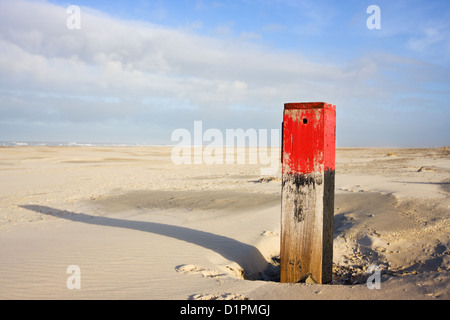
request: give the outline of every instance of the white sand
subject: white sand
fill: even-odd
[[[334,255],[334,282],[328,285],[276,283],[279,248],[281,173],[261,182],[260,167],[256,165],[174,165],[170,158],[170,148],[106,147],[79,148],[22,147],[18,148],[0,148],[0,299],[433,299],[450,299],[450,149],[339,149],[337,153]],[[381,272],[381,289],[368,290],[366,283],[369,274],[365,272],[370,265],[377,265]],[[79,266],[81,289],[68,290],[66,269],[72,265]]]

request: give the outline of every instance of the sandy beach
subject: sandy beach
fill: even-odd
[[[281,171],[271,176],[261,176],[261,165],[246,164],[178,165],[171,162],[171,147],[2,147],[0,151],[0,299],[170,299],[193,300],[232,299],[267,300],[296,299],[450,299],[450,148],[422,149],[341,148],[337,150],[334,231],[333,282],[326,285],[301,283],[283,284],[279,282]],[[370,266],[377,266],[381,276],[380,289],[367,288]],[[78,288],[69,288],[70,266],[78,266]]]

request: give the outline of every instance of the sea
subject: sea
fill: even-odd
[[[59,142],[37,141],[39,142],[33,141],[34,142],[28,141],[0,141],[0,147],[37,147],[39,146],[44,147],[48,146],[49,147],[115,147],[113,146],[120,147],[158,147],[171,146],[173,145],[156,144],[134,143],[102,143],[94,142],[96,143],[88,142]]]

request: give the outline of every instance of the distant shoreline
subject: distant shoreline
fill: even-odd
[[[38,141],[40,142],[24,141],[0,141],[0,148],[3,147],[174,147],[178,145],[174,144],[156,144],[134,143],[107,143],[85,142],[46,142]],[[450,145],[448,146],[411,146],[407,147],[385,146],[337,146],[337,149],[343,150],[347,150],[376,149],[393,149],[408,150],[443,149],[450,149]],[[269,146],[269,148],[282,148],[279,146]],[[206,142],[202,147],[207,147],[208,145]],[[251,146],[247,146],[244,148],[248,148]]]
[[[80,142],[40,142],[18,141],[0,141],[0,147],[172,147],[172,145],[157,144],[125,143],[102,143]]]

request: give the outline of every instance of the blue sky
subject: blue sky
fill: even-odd
[[[12,1],[0,0],[0,140],[57,141],[169,144],[172,131],[180,127],[192,130],[194,120],[202,120],[204,128],[235,129],[279,129],[284,102],[324,101],[338,105],[337,146],[386,146],[413,147],[450,145],[450,106],[450,6],[448,1],[393,1],[369,0],[330,1],[259,0],[209,1],[205,0],[153,1]],[[370,15],[366,12],[369,5],[378,5],[381,11],[381,29],[369,30],[365,24]],[[66,26],[68,5],[80,6],[80,30],[69,30]]]
[[[356,57],[364,53],[375,51],[384,51],[437,62],[449,62],[449,58],[439,53],[439,47],[432,48],[423,44],[426,48],[418,43],[416,48],[408,42],[415,40],[426,42],[427,30],[432,29],[439,33],[439,37],[447,37],[443,32],[448,31],[450,14],[448,1],[399,0],[395,1],[377,0],[348,0],[344,1],[328,0],[317,1],[281,0],[236,0],[228,1],[184,0],[166,1],[162,0],[146,1],[84,1],[77,1],[76,5],[94,8],[119,19],[147,22],[175,29],[186,29],[201,35],[232,39],[242,39],[265,45],[274,50],[289,50],[313,56],[318,54],[325,59],[335,59],[342,62]],[[377,4],[382,9],[382,29],[375,32],[366,28],[366,21],[370,15],[365,12],[370,4]],[[59,1],[49,1],[64,7],[75,2]],[[324,56],[323,50],[331,52]]]

